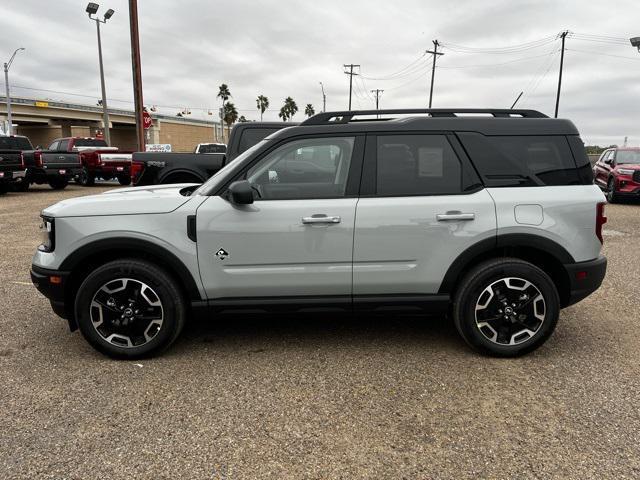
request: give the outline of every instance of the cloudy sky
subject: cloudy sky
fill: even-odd
[[[559,63],[559,32],[569,29],[559,116],[574,120],[587,143],[621,144],[626,135],[632,145],[640,145],[640,53],[631,47],[627,38],[640,35],[640,8],[635,0],[602,2],[542,0],[538,1],[499,0],[446,2],[421,0],[322,0],[233,0],[139,0],[144,99],[146,105],[157,105],[160,112],[174,114],[187,107],[194,118],[212,118],[206,113],[221,106],[216,98],[218,84],[228,83],[238,112],[250,119],[260,118],[254,102],[258,94],[266,95],[272,104],[264,119],[275,120],[285,97],[293,96],[301,110],[295,119],[302,119],[305,104],[312,103],[318,112],[323,104],[319,81],[324,82],[328,110],[346,109],[348,101],[348,76],[343,73],[343,63],[361,64],[354,86],[353,108],[374,108],[372,89],[383,89],[381,107],[420,107],[428,105],[431,58],[424,53],[437,38],[445,55],[438,58],[433,107],[509,107],[521,91],[525,91],[518,107],[538,109],[553,116]],[[9,71],[13,95],[33,98],[63,100],[94,105],[100,95],[95,24],[87,19],[84,0],[3,0],[0,4],[0,60],[6,61],[16,47],[25,47]],[[101,0],[101,13],[112,7],[117,12],[102,30],[107,92],[111,107],[132,108],[131,67],[127,0]]]

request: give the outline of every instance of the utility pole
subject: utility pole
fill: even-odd
[[[561,39],[562,43],[561,52],[559,75],[558,82],[557,93],[554,118],[558,117],[559,104],[561,88],[563,69],[563,65],[565,46],[565,39],[569,32],[564,30],[561,35]]]
[[[376,108],[377,111],[379,108],[379,98],[382,92],[383,94],[384,90],[379,89],[375,89],[370,91],[375,94]]]
[[[321,82],[319,82],[321,86],[322,91],[323,103],[323,112],[326,112],[326,95],[324,90],[323,83]]]
[[[430,87],[429,104],[429,108],[433,107],[432,106],[432,102],[434,83],[435,69],[436,63],[436,59],[438,55],[445,55],[442,53],[437,51],[438,46],[440,45],[437,39],[432,41],[434,48],[432,51],[428,50],[425,52],[433,55],[432,68],[431,82]]]
[[[358,73],[354,73],[353,70],[355,67],[360,68],[360,65],[352,64],[346,64],[342,66],[345,68],[349,68],[350,70],[349,71],[345,71],[344,73],[350,76],[349,89],[349,103],[348,108],[349,112],[351,110],[352,96],[352,80],[354,75],[358,75]]]
[[[138,21],[137,0],[129,0],[130,31],[131,41],[131,51],[134,95],[136,126],[136,132],[138,147],[138,151],[145,152],[145,142],[143,122],[143,100],[142,89],[141,66]]]
[[[8,123],[7,132],[9,136],[13,134],[11,102],[9,81],[8,76],[8,72],[11,65],[18,51],[25,50],[25,48],[21,47],[15,50],[9,61],[4,63],[5,84],[6,92],[7,117]]]

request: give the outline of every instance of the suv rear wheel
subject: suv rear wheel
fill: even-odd
[[[83,167],[80,173],[77,177],[76,179],[77,183],[78,183],[83,186],[93,186],[95,183],[95,176],[90,173],[86,167]]]
[[[162,269],[149,262],[130,259],[110,262],[96,269],[84,280],[76,295],[75,310],[79,328],[87,341],[99,351],[114,358],[133,359],[152,356],[169,347],[179,335],[184,325],[186,317],[186,307],[182,293],[173,278]]]
[[[503,357],[519,356],[535,350],[547,340],[554,330],[559,316],[560,304],[557,289],[549,276],[533,264],[514,258],[504,258],[483,263],[472,269],[463,280],[455,296],[453,310],[456,328],[463,338],[471,347],[484,354]]]

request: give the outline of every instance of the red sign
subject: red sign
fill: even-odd
[[[103,134],[102,130],[96,130],[95,134],[95,138],[99,139],[103,139],[104,138],[104,134]]]
[[[143,111],[143,127],[145,130],[149,129],[152,125],[152,118],[150,114],[146,111]]]

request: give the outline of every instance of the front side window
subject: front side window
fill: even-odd
[[[354,145],[354,137],[335,137],[331,138],[318,138],[298,140],[285,144],[268,154],[248,170],[245,177],[253,186],[258,200],[329,198],[343,197],[345,193]]]
[[[462,169],[459,159],[444,135],[389,135],[377,137],[377,155],[376,190],[378,195],[391,196],[446,194],[453,194],[462,192]]]

